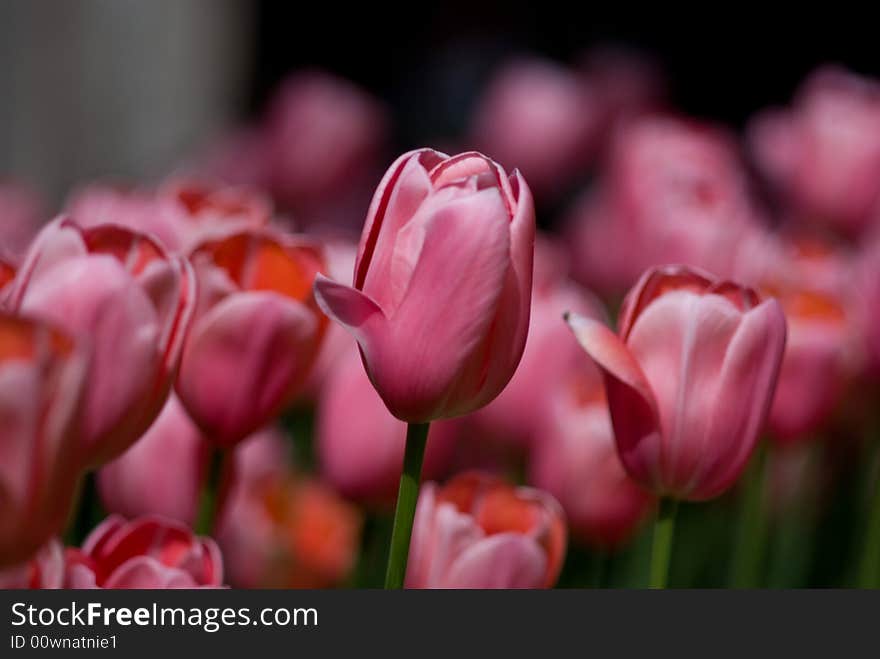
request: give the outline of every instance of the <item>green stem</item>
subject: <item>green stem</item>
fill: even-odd
[[[746,477],[745,488],[741,498],[739,517],[729,576],[729,587],[738,589],[755,588],[759,586],[761,570],[764,560],[768,536],[768,526],[764,506],[764,493],[766,476],[766,448],[759,446]]]
[[[858,587],[863,588],[880,588],[880,463],[880,447],[876,452],[878,459],[873,465],[875,473],[872,485],[873,493],[869,501],[869,507],[867,511],[867,524],[862,549],[862,554],[859,566],[859,572]]]
[[[215,528],[217,515],[220,506],[221,492],[220,492],[223,468],[227,452],[215,448],[211,448],[207,474],[202,487],[196,521],[195,529],[198,534],[208,536],[212,534]]]
[[[409,423],[407,430],[403,470],[401,476],[395,513],[385,581],[385,589],[399,589],[403,587],[418,494],[423,459],[429,431],[429,423]]]
[[[660,507],[654,526],[650,567],[649,587],[653,589],[663,589],[667,586],[675,523],[675,518],[678,506],[678,500],[665,498],[660,501]]]

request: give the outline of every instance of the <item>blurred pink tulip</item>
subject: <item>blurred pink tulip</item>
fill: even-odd
[[[406,579],[407,588],[448,588],[471,589],[500,588],[550,588],[556,583],[566,550],[566,526],[560,506],[550,495],[531,488],[513,487],[494,477],[476,472],[466,472],[457,476],[442,487],[430,482],[422,488],[417,506]]]
[[[518,171],[509,177],[495,162],[475,152],[449,157],[427,148],[405,154],[391,167],[375,193],[361,241],[352,288],[319,276],[315,285],[317,301],[329,316],[346,327],[358,340],[368,375],[388,408],[397,417],[410,423],[464,415],[492,401],[507,384],[520,360],[527,333],[530,305],[535,218],[530,191]]]
[[[786,322],[780,303],[772,299],[761,301],[753,290],[680,266],[668,266],[647,271],[628,295],[621,312],[618,335],[594,320],[571,314],[568,320],[579,342],[603,372],[617,448],[629,476],[658,495],[690,500],[706,500],[720,495],[738,479],[758,439],[771,404],[785,346]]]
[[[16,270],[15,266],[8,262],[0,259],[0,308],[4,304],[5,296],[6,295],[5,291],[15,278]]]
[[[629,540],[655,504],[655,498],[635,483],[627,474],[617,453],[611,420],[602,388],[601,376],[591,364],[581,363],[580,373],[571,373],[559,384],[555,386],[540,426],[536,429],[531,458],[529,478],[531,483],[557,497],[565,511],[572,533],[585,543],[601,550],[611,550]]]
[[[218,536],[227,563],[230,582],[236,587],[303,588],[326,588],[340,585],[349,576],[357,558],[362,520],[360,512],[319,481],[295,474],[288,466],[284,437],[275,432],[265,431],[247,440],[237,449],[235,482],[222,515]]]
[[[178,395],[192,418],[210,441],[222,447],[230,447],[267,423],[297,396],[318,353],[327,321],[317,308],[312,290],[315,273],[324,266],[320,251],[310,244],[294,238],[275,238],[267,233],[250,231],[203,243],[190,255],[199,283],[199,298],[194,321],[185,346],[176,387]]]
[[[323,475],[342,495],[356,500],[379,504],[394,502],[402,469],[405,444],[406,424],[392,416],[373,387],[364,370],[355,346],[349,346],[347,352],[326,383],[318,408],[316,426],[317,449]],[[428,479],[440,477],[449,463],[457,436],[455,420],[432,424],[423,469],[423,477]]]
[[[178,245],[177,236],[169,216],[161,211],[154,192],[143,189],[105,183],[92,183],[75,191],[66,202],[65,211],[78,226],[88,229],[108,224],[122,226],[134,232],[145,234],[157,239],[167,249],[176,249]]]
[[[62,588],[64,583],[65,569],[64,549],[58,539],[54,538],[41,547],[31,559],[19,565],[8,568],[0,569],[0,589],[57,589]]]
[[[0,566],[14,565],[26,560],[63,527],[73,499],[82,461],[79,442],[77,413],[89,365],[84,351],[66,334],[42,323],[1,313],[0,318]]]
[[[198,428],[189,417],[176,396],[172,393],[157,419],[137,442],[120,457],[102,467],[97,474],[98,487],[105,510],[130,518],[151,514],[174,519],[191,526],[195,521],[199,497],[209,458],[208,445]]]
[[[473,420],[481,434],[500,438],[522,448],[530,447],[535,434],[543,422],[547,406],[558,379],[571,370],[571,360],[577,360],[581,351],[562,319],[564,312],[569,311],[599,319],[606,318],[601,303],[589,293],[571,282],[563,280],[533,292],[529,332],[522,360],[510,383],[496,399],[473,415]]]
[[[738,252],[731,247],[744,241],[759,225],[733,139],[714,127],[662,116],[635,119],[618,127],[611,145],[609,169],[598,190],[578,202],[568,220],[574,273],[587,286],[603,289],[628,287],[644,269],[670,263],[707,267],[723,276],[732,275]]]
[[[473,143],[508,167],[517,167],[522,171],[538,197],[551,196],[564,190],[565,186],[581,174],[593,155],[600,127],[600,99],[576,72],[551,62],[535,58],[520,58],[507,64],[489,85],[477,109],[471,130]]]
[[[43,220],[42,204],[35,194],[27,188],[15,183],[0,181],[0,258],[17,258],[23,254],[31,241],[38,231]]]
[[[167,398],[195,300],[195,280],[187,261],[167,254],[154,240],[120,226],[104,225],[85,230],[64,217],[47,226],[35,240],[13,285],[9,302],[12,308],[57,322],[72,333],[90,340],[93,347],[92,367],[83,408],[82,435],[84,460],[92,466],[107,462],[124,452],[155,420]]]
[[[749,141],[758,165],[778,188],[797,216],[809,221],[824,224],[851,236],[857,236],[867,229],[870,222],[880,214],[880,111],[880,83],[836,68],[824,68],[815,72],[801,88],[792,108],[785,110],[771,110],[759,115],[749,127]]]
[[[126,521],[118,516],[110,515],[91,532],[80,549],[67,549],[65,587],[75,589],[161,589],[219,587],[223,584],[223,560],[216,543],[209,538],[196,537],[188,528],[178,522],[152,516]]]

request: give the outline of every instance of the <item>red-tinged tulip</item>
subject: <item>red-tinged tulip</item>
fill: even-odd
[[[273,236],[259,232],[245,232],[200,245],[190,256],[199,282],[199,299],[194,319],[183,353],[176,389],[182,403],[208,439],[221,447],[230,447],[267,423],[297,396],[318,353],[327,321],[317,307],[312,290],[315,274],[323,265],[319,250],[304,241]]]
[[[5,292],[7,288],[15,278],[16,270],[15,266],[8,262],[0,259],[0,305],[2,305],[5,298]]]
[[[491,154],[505,165],[518,167],[524,174],[538,197],[561,192],[565,185],[580,174],[593,156],[600,127],[601,102],[590,86],[576,72],[548,61],[532,58],[514,60],[506,65],[490,84],[478,107],[471,130],[474,143],[483,151]]]
[[[750,142],[759,167],[778,187],[784,200],[792,206],[796,214],[806,220],[830,226],[850,235],[860,235],[880,210],[880,112],[880,83],[839,69],[823,67],[808,78],[790,109],[766,111],[754,120],[749,131]]]
[[[43,220],[42,203],[31,190],[16,183],[0,181],[0,258],[4,257],[13,258],[22,255],[38,231]]]
[[[0,566],[14,565],[26,560],[63,527],[73,498],[82,461],[79,442],[77,413],[86,381],[88,364],[86,353],[69,335],[40,322],[4,314],[0,315]]]
[[[705,500],[720,495],[738,479],[758,439],[771,404],[785,346],[786,324],[781,305],[774,299],[761,300],[753,290],[682,266],[667,266],[647,271],[628,295],[620,316],[619,335],[594,320],[571,314],[568,320],[577,339],[603,372],[618,453],[630,477],[658,495],[687,500]]]
[[[498,478],[477,472],[465,472],[441,487],[429,482],[422,488],[417,507],[406,580],[407,588],[549,588],[555,584],[565,555],[567,539],[565,521],[559,504],[549,495],[531,488],[510,486]]]
[[[230,583],[237,587],[324,588],[340,585],[349,575],[355,564],[360,540],[361,514],[321,482],[295,475],[289,468],[283,438],[275,433],[262,433],[243,443],[236,456],[236,479],[221,517],[218,538],[226,559]]]
[[[151,514],[178,520],[190,526],[195,522],[201,488],[205,478],[209,459],[208,444],[175,395],[171,394],[157,419],[137,442],[119,458],[103,466],[97,473],[98,488],[105,510],[130,518]]]
[[[65,204],[65,211],[79,227],[91,228],[109,224],[125,227],[132,231],[156,238],[167,249],[174,249],[177,245],[176,234],[167,214],[161,212],[154,192],[143,189],[104,183],[93,183],[75,191]]]
[[[611,420],[602,388],[601,376],[591,364],[581,363],[580,373],[571,372],[555,386],[541,424],[536,431],[531,455],[529,481],[555,496],[563,506],[573,535],[586,544],[604,550],[614,549],[629,540],[655,504],[655,498],[635,483],[627,474],[617,453]]]
[[[403,464],[406,425],[390,413],[373,387],[365,373],[355,346],[348,346],[348,353],[327,380],[318,407],[316,436],[322,474],[341,494],[355,500],[381,504],[393,501],[396,494]],[[442,476],[449,463],[458,434],[455,421],[446,421],[431,425],[423,470],[424,477],[430,479]]]
[[[130,521],[111,514],[91,532],[80,549],[67,549],[65,587],[76,589],[172,589],[215,588],[223,585],[223,560],[217,544],[210,538],[197,537],[185,526],[178,522],[155,516],[149,516]]]
[[[58,589],[64,586],[65,569],[64,548],[58,540],[54,538],[41,547],[31,559],[19,565],[7,568],[0,569],[0,589]]]
[[[9,302],[14,309],[51,320],[73,333],[90,341],[93,349],[89,382],[83,407],[81,437],[84,460],[91,465],[103,464],[121,454],[152,424],[167,399],[195,301],[195,280],[187,261],[167,254],[158,243],[144,235],[119,226],[104,225],[84,230],[64,217],[47,226],[36,239],[14,283]]]
[[[507,384],[520,360],[527,333],[530,304],[535,218],[530,191],[518,171],[509,177],[500,166],[478,152],[449,157],[427,148],[403,155],[391,167],[377,190],[363,231],[352,288],[318,276],[315,286],[317,300],[325,312],[348,329],[358,340],[368,375],[388,408],[397,417],[411,423],[463,415],[492,401]]]

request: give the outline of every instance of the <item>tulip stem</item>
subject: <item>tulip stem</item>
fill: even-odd
[[[422,464],[428,437],[429,423],[409,423],[407,430],[403,470],[401,476],[395,513],[385,581],[385,589],[399,589],[403,587],[405,577],[411,537],[418,495]]]
[[[660,500],[660,507],[654,524],[650,567],[649,588],[654,589],[664,589],[667,585],[674,533],[675,521],[678,505],[678,500],[665,498]]]
[[[877,458],[869,468],[875,472],[873,479],[869,479],[869,484],[873,489],[873,493],[869,498],[867,513],[867,523],[862,548],[862,554],[859,566],[859,572],[858,587],[866,589],[880,588],[880,447],[876,452]]]
[[[195,530],[199,535],[210,536],[214,532],[221,496],[221,480],[225,458],[225,451],[211,448],[208,469],[201,492],[197,514]]]
[[[764,494],[767,464],[767,452],[766,447],[759,445],[746,476],[740,503],[739,517],[734,544],[729,579],[729,587],[739,589],[754,588],[758,587],[764,561],[769,529],[764,509]]]

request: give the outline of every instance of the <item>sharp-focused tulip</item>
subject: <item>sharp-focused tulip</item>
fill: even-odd
[[[318,408],[316,437],[323,476],[342,494],[353,499],[379,504],[392,501],[396,493],[403,463],[406,431],[406,424],[391,415],[376,392],[365,373],[355,347],[349,345],[347,356],[340,358],[344,362],[337,366],[326,383]],[[456,421],[432,424],[423,470],[424,477],[429,479],[440,477],[448,465],[457,438]]]
[[[515,60],[504,67],[490,84],[480,102],[472,128],[473,139],[480,149],[492,154],[503,164],[520,168],[539,197],[560,192],[575,177],[581,173],[593,154],[600,127],[600,100],[583,78],[573,71],[547,61],[534,58]]]
[[[64,587],[65,567],[64,550],[61,544],[57,539],[53,538],[41,548],[37,552],[30,560],[16,566],[0,569],[0,589],[58,589]]]
[[[42,204],[35,194],[27,188],[17,184],[0,180],[0,257],[16,258],[22,255],[37,232],[43,219],[42,212]]]
[[[525,487],[513,487],[495,477],[477,472],[465,472],[441,487],[431,482],[423,487],[417,507],[406,580],[407,588],[546,588],[555,585],[565,555],[567,538],[563,513],[556,500],[541,491]]]
[[[823,68],[812,75],[803,86],[792,108],[787,110],[770,110],[758,116],[749,128],[749,139],[759,167],[776,184],[784,199],[800,218],[829,226],[851,235],[861,234],[880,211],[880,123],[880,83],[834,68]]]
[[[617,453],[612,425],[599,374],[591,365],[581,363],[581,373],[569,373],[555,386],[540,424],[536,429],[531,456],[529,479],[531,483],[555,496],[565,511],[572,533],[583,542],[599,549],[613,549],[630,538],[655,504],[655,499],[628,476]]]
[[[352,288],[319,276],[314,287],[320,305],[329,315],[351,331],[359,343],[368,375],[388,408],[397,417],[411,423],[463,415],[492,401],[506,385],[520,360],[526,338],[529,319],[535,225],[534,209],[529,189],[518,171],[508,177],[500,166],[479,153],[466,153],[452,157],[427,149],[407,153],[392,165],[376,192],[363,231]]]
[[[223,584],[223,560],[217,544],[209,538],[196,537],[187,527],[175,521],[150,516],[128,521],[114,515],[107,518],[90,533],[80,549],[67,549],[65,587],[77,589],[101,588],[106,589],[159,589],[219,587]]]
[[[97,478],[100,495],[106,510],[130,518],[151,514],[178,520],[191,526],[196,518],[200,490],[205,478],[209,459],[208,444],[173,393],[157,419],[137,442],[121,456],[100,468]]]
[[[93,466],[120,456],[150,425],[164,406],[177,366],[181,347],[195,301],[195,281],[190,267],[184,260],[169,255],[152,239],[119,226],[104,225],[84,230],[68,219],[60,219],[47,226],[34,242],[10,292],[9,304],[14,309],[54,321],[75,335],[90,340],[93,350],[89,383],[83,407],[81,436],[84,459]]]
[[[781,305],[774,299],[761,300],[753,290],[678,265],[649,270],[629,293],[622,309],[618,335],[597,321],[571,314],[568,321],[581,345],[603,372],[618,452],[629,475],[657,495],[689,500],[706,500],[722,494],[739,477],[757,441],[771,404],[785,346],[786,324]]]
[[[320,482],[295,475],[289,468],[283,438],[273,433],[263,433],[243,443],[236,457],[236,480],[220,518],[218,538],[226,560],[230,583],[238,587],[323,588],[337,586],[347,578],[355,564],[359,543],[362,520],[357,510]]]
[[[40,322],[11,316],[0,313],[0,566],[14,565],[27,559],[51,537],[62,529],[71,505],[82,461],[79,439],[78,410],[87,374],[88,363],[85,351],[66,334]]]
[[[326,319],[316,306],[312,290],[315,274],[323,265],[319,250],[307,242],[273,237],[267,233],[245,232],[200,245],[190,256],[199,281],[199,298],[193,323],[184,349],[176,390],[184,406],[208,439],[221,447],[230,447],[267,423],[298,394],[318,353],[326,325]]]

